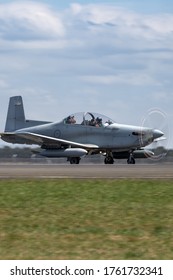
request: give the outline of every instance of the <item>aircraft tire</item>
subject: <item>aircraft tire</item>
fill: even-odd
[[[79,164],[80,160],[80,158],[78,157],[73,157],[71,158],[70,159],[70,164]]]
[[[107,157],[104,159],[104,163],[107,164],[113,164],[114,162],[113,158],[111,157]]]
[[[127,163],[130,164],[135,164],[135,159],[133,158],[129,159],[127,159]]]

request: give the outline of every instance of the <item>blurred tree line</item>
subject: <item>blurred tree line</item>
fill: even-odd
[[[12,148],[8,146],[3,146],[5,147],[0,148],[0,158],[16,158],[14,157],[23,158],[31,158],[33,155],[31,148],[25,148],[27,147],[23,148],[17,147]]]
[[[37,155],[33,154],[32,149],[29,147],[15,147],[5,146],[0,148],[0,158],[30,158],[35,156]],[[160,154],[164,152],[164,148],[162,147],[160,147],[154,150],[155,154]],[[173,157],[173,149],[169,149],[171,150],[166,151],[166,157]],[[40,157],[38,154],[37,157]]]

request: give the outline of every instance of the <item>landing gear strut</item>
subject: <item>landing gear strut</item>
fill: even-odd
[[[106,155],[105,160],[104,158],[104,163],[107,164],[113,164],[114,162],[114,160],[111,152],[107,152]]]
[[[131,152],[128,159],[127,158],[127,163],[130,164],[135,164],[135,160],[133,154]]]
[[[71,164],[79,164],[80,160],[80,157],[72,157],[69,159],[70,163]]]

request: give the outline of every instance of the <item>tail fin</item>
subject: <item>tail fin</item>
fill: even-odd
[[[24,110],[22,97],[20,96],[14,96],[10,98],[9,103],[7,116],[5,128],[5,132],[12,132],[18,129],[45,124],[49,123],[51,122],[46,121],[28,120],[25,119],[25,115]]]
[[[10,132],[14,131],[23,127],[25,127],[25,117],[22,98],[21,96],[15,96],[10,98],[9,103],[7,116],[5,128],[5,132]]]

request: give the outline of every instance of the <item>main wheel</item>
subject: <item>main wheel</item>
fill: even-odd
[[[73,157],[71,158],[70,159],[70,164],[79,164],[80,160],[80,158],[78,157]]]
[[[109,156],[105,158],[104,163],[107,164],[113,164],[114,162],[113,158],[110,156]]]

